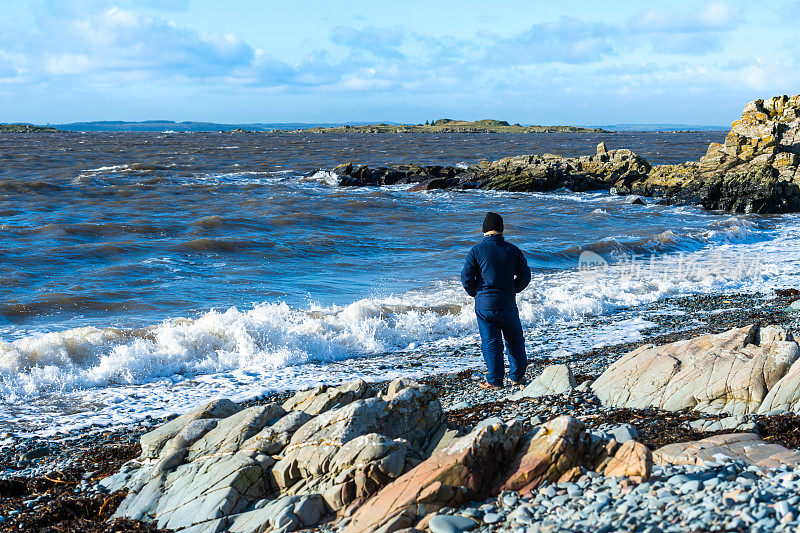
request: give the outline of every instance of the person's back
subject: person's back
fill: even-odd
[[[502,234],[490,232],[481,243],[473,247],[467,260],[467,266],[462,273],[462,282],[468,293],[476,298],[475,303],[476,309],[509,309],[516,308],[516,294],[524,289],[530,281],[530,272],[523,254],[515,245],[506,242]]]
[[[503,338],[508,346],[510,366],[510,378],[513,383],[523,383],[527,362],[521,325],[516,303],[516,294],[522,291],[530,282],[531,274],[523,253],[516,246],[504,240],[502,216],[489,212],[483,223],[484,240],[470,250],[461,274],[462,285],[469,295],[475,297],[475,310],[482,341],[482,350],[488,371],[483,387],[502,387],[504,377]]]

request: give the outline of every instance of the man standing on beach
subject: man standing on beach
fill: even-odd
[[[503,235],[504,228],[502,216],[489,211],[483,222],[483,241],[470,250],[461,274],[462,285],[468,294],[474,297],[477,320],[482,342],[481,349],[488,370],[485,381],[480,384],[482,388],[502,388],[504,384],[503,338],[508,349],[510,381],[517,386],[523,384],[527,361],[522,328],[516,303],[516,294],[525,289],[531,280],[531,273],[523,253],[519,248],[505,241]]]

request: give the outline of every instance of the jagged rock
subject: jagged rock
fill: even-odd
[[[417,183],[413,190],[428,190],[445,188],[486,189],[528,192],[550,191],[565,187],[577,191],[609,189],[618,194],[662,197],[664,203],[687,203],[701,205],[706,209],[750,213],[778,213],[800,211],[800,95],[774,97],[766,101],[758,100],[747,104],[740,120],[735,121],[723,144],[712,143],[700,161],[677,165],[652,166],[639,156],[626,149],[609,150],[604,142],[599,143],[595,155],[569,158],[549,154],[516,156],[491,162],[483,161],[467,168],[434,166],[400,165],[372,169],[350,163],[337,166],[334,170],[340,178],[340,184],[347,186],[373,186],[397,183]]]
[[[209,431],[188,448],[186,460],[190,462],[207,455],[231,454],[240,451],[244,442],[258,433],[264,428],[283,416],[285,412],[280,406],[274,403],[270,403],[263,406],[255,406],[241,411],[224,419],[220,419],[214,428]]]
[[[201,532],[214,531],[291,531],[315,525],[323,515],[359,504],[382,487],[418,464],[424,449],[435,445],[442,437],[444,415],[434,389],[407,379],[392,381],[385,396],[375,397],[376,391],[360,380],[340,387],[322,388],[296,395],[284,404],[291,412],[274,403],[242,409],[231,402],[214,402],[179,418],[146,435],[148,453],[124,466],[120,472],[104,481],[104,486],[129,491],[115,515],[155,522],[158,527]]]
[[[444,419],[440,403],[433,389],[405,379],[393,381],[385,396],[356,401],[341,408],[326,412],[312,419],[296,431],[273,470],[276,480],[283,491],[289,490],[295,483],[302,482],[302,487],[319,485],[321,479],[329,476],[336,456],[345,444],[358,437],[374,433],[378,433],[390,439],[404,439],[413,450],[420,451],[431,445],[432,438],[437,435]]]
[[[160,427],[142,436],[140,443],[142,448],[142,458],[157,458],[165,444],[174,437],[193,421],[204,419],[218,419],[230,416],[241,410],[240,406],[227,399],[221,399],[212,401],[176,418]]]
[[[509,399],[516,400],[524,398],[535,398],[543,396],[568,393],[577,387],[577,383],[571,370],[566,364],[558,364],[545,367],[541,374],[533,380],[519,392],[509,395]]]
[[[680,201],[688,201],[702,204],[707,209],[719,209],[737,212],[774,213],[800,210],[800,190],[797,179],[798,159],[800,152],[800,95],[774,97],[768,101],[758,100],[747,104],[740,119],[734,122],[723,144],[712,143],[698,163],[655,167],[646,180],[635,185],[633,191],[639,194],[658,195]]]
[[[202,460],[181,465],[169,472],[156,473],[153,477],[145,478],[143,485],[131,487],[131,492],[123,501],[114,516],[130,518],[155,522],[159,528],[179,529],[242,512],[253,502],[263,498],[270,491],[268,473],[275,461],[267,456],[251,458],[240,453],[209,460]]]
[[[320,495],[315,494],[307,496],[286,496],[273,500],[261,500],[254,505],[252,510],[213,520],[181,530],[182,533],[260,533],[268,531],[272,533],[281,533],[301,530],[316,525],[327,513],[324,501]]]
[[[319,494],[304,496],[286,496],[273,500],[264,500],[255,506],[254,510],[231,517],[230,524],[223,531],[229,531],[233,533],[255,533],[263,531],[278,533],[296,531],[317,525],[328,512],[323,499]]]
[[[591,386],[604,406],[636,408],[652,407],[674,411],[691,409],[711,413],[725,413],[735,415],[756,413],[771,388],[785,376],[790,367],[800,356],[800,348],[787,330],[777,326],[747,326],[716,335],[706,335],[661,346],[647,345],[630,352],[609,367]]]
[[[597,450],[598,441],[592,439],[590,434],[586,433],[583,423],[573,417],[561,416],[538,427],[524,438],[517,456],[503,474],[501,490],[513,490],[525,494],[529,494],[545,481],[557,482],[574,468],[583,464],[590,456],[592,459]]]
[[[703,465],[707,463],[719,463],[720,459],[725,458],[737,460],[767,468],[784,466],[795,467],[800,465],[800,452],[786,448],[780,445],[763,442],[755,433],[736,433],[734,434],[717,435],[697,441],[682,443],[676,443],[665,446],[653,452],[653,458],[656,464],[686,464]]]
[[[488,494],[492,486],[496,484],[497,475],[503,464],[513,456],[516,445],[522,433],[522,425],[513,423],[509,425],[496,424],[475,430],[452,445],[440,451],[384,488],[356,511],[345,529],[345,533],[355,533],[379,531],[393,531],[414,526],[424,516],[448,506],[456,506],[466,499],[479,498]]]
[[[297,392],[282,405],[286,411],[301,411],[314,416],[328,410],[346,405],[354,401],[374,395],[374,391],[368,387],[367,383],[360,378],[350,383],[337,387],[332,387],[325,385],[306,391]]]
[[[303,425],[310,420],[314,416],[302,411],[291,411],[270,426],[264,428],[257,434],[249,439],[241,445],[240,451],[255,453],[262,453],[268,455],[275,455],[279,453],[288,445],[292,435]]]
[[[788,371],[769,391],[758,409],[758,414],[776,414],[788,412],[800,413],[800,358],[792,364]]]
[[[643,444],[633,440],[628,440],[619,448],[604,468],[603,473],[605,476],[614,477],[626,476],[632,480],[640,482],[649,478],[652,470],[653,460],[652,452]]]
[[[420,529],[431,526],[433,514],[445,507],[456,506],[466,500],[476,500],[508,490],[529,494],[546,480],[553,482],[573,480],[580,476],[583,468],[595,468],[598,464],[620,475],[630,476],[635,480],[645,479],[650,473],[652,459],[646,447],[633,441],[615,455],[618,446],[615,442],[597,438],[586,432],[583,423],[571,417],[561,416],[522,436],[522,424],[497,422],[483,425],[432,456],[382,489],[355,512],[344,533],[357,533],[379,531],[395,531],[413,526]]]

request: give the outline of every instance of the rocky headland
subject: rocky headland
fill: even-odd
[[[617,194],[653,197],[664,203],[699,205],[708,210],[721,210],[742,213],[783,213],[800,211],[800,95],[789,97],[784,95],[748,103],[740,119],[734,122],[723,144],[712,143],[700,161],[674,165],[654,165],[627,149],[608,149],[604,143],[598,144],[596,154],[571,158],[550,154],[515,156],[491,162],[483,161],[465,168],[453,166],[423,166],[407,164],[373,168],[346,162],[334,168],[342,186],[377,186],[401,183],[414,184],[413,190],[457,189],[482,189],[529,192],[540,192],[566,188],[576,191],[609,190]]]
[[[0,124],[0,133],[51,133],[60,131],[51,127],[37,126],[30,124]]]
[[[355,382],[268,397],[243,404],[219,398],[169,421],[146,421],[139,427],[69,440],[58,453],[54,442],[20,443],[18,465],[5,464],[5,473],[21,467],[33,477],[0,475],[0,529],[18,531],[225,531],[254,532],[310,530],[332,532],[587,531],[797,531],[800,520],[800,347],[790,332],[798,326],[797,292],[787,291],[750,305],[751,313],[710,313],[705,331],[685,330],[568,359],[533,362],[528,385],[487,392],[478,388],[480,373],[471,371],[416,380],[400,379],[387,383]],[[698,318],[713,301],[697,299],[677,302]],[[730,305],[749,302],[731,295],[721,298]]]
[[[561,133],[586,132],[601,133],[605,131],[599,128],[590,128],[574,126],[545,126],[537,125],[523,126],[519,124],[510,124],[505,121],[486,119],[474,121],[464,121],[449,119],[439,119],[425,124],[379,124],[352,126],[317,127],[293,130],[280,130],[286,133],[364,133],[368,134],[385,133]]]

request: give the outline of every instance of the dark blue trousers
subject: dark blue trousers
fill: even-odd
[[[503,343],[504,338],[509,357],[509,376],[511,380],[522,381],[527,367],[527,359],[522,328],[517,308],[489,310],[476,310],[477,320],[482,343],[481,344],[482,354],[488,370],[486,381],[495,386],[503,386],[505,370],[504,368]]]

